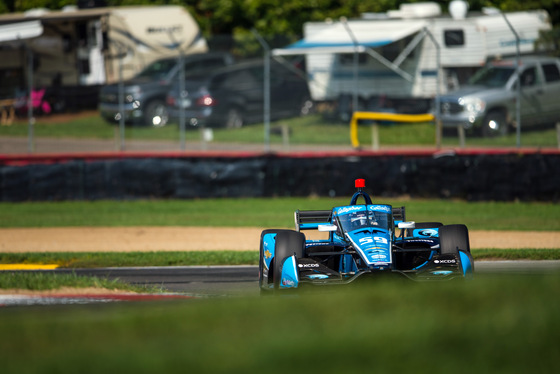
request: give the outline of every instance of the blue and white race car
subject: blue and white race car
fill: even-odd
[[[394,207],[384,204],[373,204],[371,198],[365,191],[365,179],[356,179],[355,184],[357,191],[351,198],[350,205],[335,207],[330,210],[304,211],[296,210],[295,215],[295,230],[277,229],[264,230],[261,235],[260,245],[259,284],[262,291],[297,288],[307,284],[317,285],[346,284],[363,277],[384,274],[399,274],[414,280],[447,280],[455,278],[471,278],[474,270],[474,262],[470,252],[468,228],[461,224],[444,225],[438,222],[406,222],[405,217],[405,207]],[[316,230],[328,233],[328,239],[306,240],[304,230]],[[363,199],[363,204],[358,204],[358,199]]]

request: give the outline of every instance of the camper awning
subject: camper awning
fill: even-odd
[[[43,33],[43,27],[39,21],[28,21],[26,22],[21,22],[4,25],[0,25],[0,42],[5,42],[14,41],[36,37]]]
[[[416,33],[426,26],[426,21],[396,20],[385,20],[381,21],[363,20],[349,21],[346,26],[351,30],[352,36],[344,24],[340,22],[330,24],[326,23],[312,31],[308,28],[306,31],[307,37],[284,48],[273,50],[273,55],[288,55],[305,54],[328,53],[350,53],[354,52],[356,47],[353,38],[355,38],[358,45],[358,51],[362,52],[367,48],[373,48],[383,46],[394,42]]]

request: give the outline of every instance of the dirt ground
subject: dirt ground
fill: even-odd
[[[124,227],[114,228],[92,227],[78,228],[30,228],[0,229],[0,252],[75,252],[96,251],[100,252],[117,251],[186,251],[209,250],[258,250],[261,228],[238,228],[228,227],[224,228],[198,227]],[[560,232],[549,232],[481,231],[473,230],[469,232],[471,248],[510,248],[514,249],[527,248],[560,248]],[[325,233],[314,233],[319,236]]]

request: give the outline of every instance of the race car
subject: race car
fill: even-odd
[[[405,220],[405,207],[394,207],[384,204],[374,204],[366,192],[364,179],[355,179],[355,186],[357,190],[351,198],[350,205],[334,207],[330,210],[295,210],[295,230],[281,229],[269,229],[262,231],[260,239],[259,283],[262,292],[297,288],[307,285],[326,285],[347,284],[359,279],[387,274],[404,276],[417,281],[446,280],[461,278],[471,278],[474,271],[474,262],[470,252],[468,229],[465,225],[459,224],[444,225],[438,222],[425,222],[417,223]],[[306,240],[304,230],[317,230],[325,233],[326,239]]]

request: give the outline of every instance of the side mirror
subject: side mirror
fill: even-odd
[[[411,222],[399,222],[398,224],[398,228],[401,229],[414,229],[415,227],[415,222],[413,221],[409,221]]]
[[[323,225],[318,225],[318,231],[323,232],[333,232],[337,230],[337,226],[332,224],[327,224]]]

